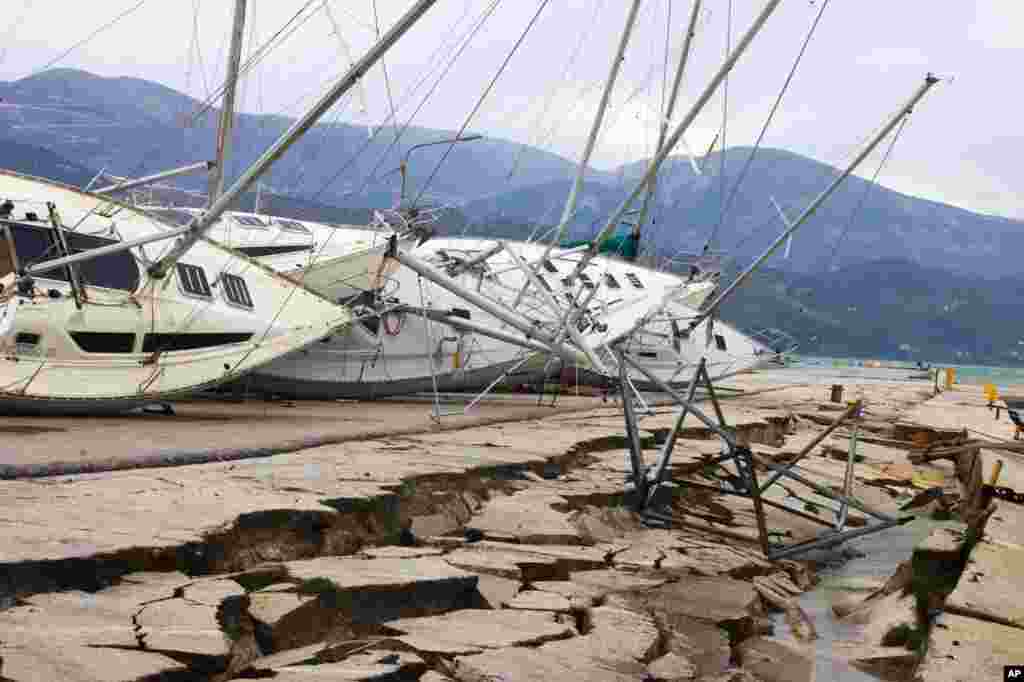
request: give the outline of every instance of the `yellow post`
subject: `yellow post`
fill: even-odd
[[[955,382],[955,376],[956,372],[955,368],[946,368],[946,383],[947,387],[952,387]]]
[[[1004,463],[1002,458],[995,463],[988,485],[991,486],[995,486],[1000,476],[1002,468]]]

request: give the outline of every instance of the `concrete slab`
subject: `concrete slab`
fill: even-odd
[[[809,646],[800,645],[790,641],[768,637],[754,637],[739,643],[738,652],[741,664],[758,678],[766,682],[812,682],[815,678],[815,661],[813,649]]]
[[[509,609],[497,610],[476,610],[468,609],[428,618],[401,619],[387,623],[388,629],[394,632],[396,639],[420,652],[449,656],[476,653],[489,649],[500,649],[519,646],[534,646],[550,641],[572,637],[576,634],[574,627],[556,614],[548,612]]]
[[[680,576],[678,580],[658,587],[629,595],[631,600],[646,607],[668,609],[675,613],[719,624],[747,619],[761,612],[761,598],[749,582],[724,578],[712,578],[693,576]]]
[[[213,607],[218,607],[225,598],[245,596],[246,592],[239,583],[229,579],[213,579],[196,581],[185,586],[182,593],[182,598],[186,601]]]
[[[171,658],[155,652],[76,646],[56,647],[52,646],[31,648],[13,646],[6,643],[0,643],[0,656],[3,660],[3,674],[5,679],[21,681],[36,680],[50,682],[130,682],[150,676],[165,674],[187,674],[187,668]]]
[[[505,604],[506,607],[512,609],[541,611],[568,612],[574,607],[569,599],[561,595],[541,590],[529,590],[518,593],[515,598]]]
[[[577,656],[584,653],[591,659],[607,662],[638,662],[651,660],[659,644],[659,632],[653,619],[648,615],[610,604],[593,608],[587,612],[591,630],[584,636],[561,642],[556,642],[548,646],[548,651],[558,651]]]
[[[1024,602],[1008,596],[1024,594],[1024,547],[1013,545],[1003,545],[983,540],[973,548],[964,571],[955,589],[946,600],[946,608],[949,612],[1024,628]]]
[[[239,456],[258,457],[334,443],[421,434],[439,430],[431,419],[429,407],[422,402],[384,401],[363,402],[343,401],[250,402],[236,403],[213,400],[172,402],[175,415],[127,414],[114,417],[62,418],[4,417],[4,444],[0,449],[0,468],[8,474],[40,472],[63,474],[141,466],[163,466],[202,462]],[[613,415],[612,409],[591,398],[562,397],[557,407],[537,407],[534,397],[486,400],[479,404],[474,415],[447,417],[440,429],[463,428],[474,425],[596,410]]]
[[[917,682],[972,682],[976,680],[1003,680],[1003,667],[1014,662],[1018,662],[1024,650],[1024,629],[1016,628],[952,614],[942,614],[932,627],[928,650],[914,677]]]
[[[520,589],[521,585],[519,581],[480,573],[478,577],[477,589],[486,606],[493,609],[501,609],[502,605],[514,599]]]
[[[423,557],[412,559],[364,559],[344,557],[322,557],[315,559],[287,562],[285,566],[291,578],[298,581],[310,581],[314,579],[322,579],[330,582],[336,589],[345,590],[364,588],[379,590],[386,589],[404,589],[416,583],[453,582],[475,586],[475,576],[452,566],[438,557]]]
[[[135,618],[138,625],[137,635],[145,649],[175,651],[227,659],[231,649],[231,642],[221,628],[218,618],[217,607],[192,603],[178,598],[144,605]]]
[[[476,550],[473,544],[466,548],[456,550],[444,556],[444,561],[457,568],[474,573],[483,573],[522,582],[537,580],[559,579],[559,577],[567,577],[568,571],[554,558],[514,551],[503,551],[491,549]],[[514,549],[516,545],[509,545],[510,549]]]
[[[377,680],[394,679],[401,675],[414,676],[427,669],[427,665],[423,660],[413,654],[406,652],[390,652],[374,651],[351,656],[339,662],[310,665],[296,665],[277,668],[273,669],[274,679],[283,682],[315,682],[330,681],[359,682]]]
[[[554,506],[567,507],[567,502],[563,497],[543,491],[528,491],[513,495],[494,498],[485,504],[483,511],[472,519],[471,525],[488,536],[515,538],[517,542],[531,544],[579,545],[585,543],[578,529],[573,525],[565,512],[556,510]]]
[[[360,554],[370,558],[397,558],[405,559],[430,556],[438,556],[443,554],[444,550],[440,548],[426,547],[386,546],[372,547],[361,550]]]
[[[549,651],[544,647],[536,648],[516,647],[489,651],[480,654],[455,658],[456,679],[463,681],[506,680],[518,682],[546,682],[575,679],[597,682],[636,682],[646,671],[646,667],[638,663],[633,664],[631,669],[624,665],[616,665],[585,657],[567,658],[560,652]]]
[[[686,657],[671,652],[648,664],[648,670],[653,677],[664,682],[681,682],[688,680],[696,679],[697,667]]]
[[[996,511],[991,515],[986,523],[984,534],[987,539],[998,543],[1024,546],[1024,506],[1017,505],[1002,501],[998,501]]]

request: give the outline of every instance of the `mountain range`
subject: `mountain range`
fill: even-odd
[[[746,328],[778,327],[795,335],[806,351],[824,354],[881,356],[1017,364],[1021,325],[1006,323],[1024,318],[1020,256],[1024,251],[1024,223],[901,194],[853,175],[796,234],[789,259],[777,257],[723,309],[723,317]],[[427,146],[409,154],[413,146],[450,138],[454,132],[415,127],[375,129],[329,121],[318,126],[290,150],[265,179],[268,210],[303,218],[356,223],[365,221],[371,208],[396,205],[401,184],[397,169],[406,153],[410,158],[406,196],[451,206],[443,231],[520,239],[556,225],[576,169],[573,162],[547,151],[492,137],[453,146],[443,165],[436,166],[450,145]],[[116,175],[139,176],[213,157],[218,110],[163,85],[135,78],[106,78],[71,69],[55,69],[17,81],[0,83],[0,166],[83,186],[101,169]],[[792,219],[840,171],[826,164],[780,149],[759,149],[735,195],[732,185],[750,159],[751,148],[735,147],[696,160],[703,172],[695,172],[689,159],[673,156],[662,169],[644,238],[646,254],[661,257],[700,250],[713,233],[712,250],[727,253],[731,273],[760,253],[783,228],[773,201]],[[591,236],[637,181],[648,163],[642,160],[607,172],[589,171],[570,232],[573,237]],[[229,180],[291,124],[291,118],[243,113],[237,118]],[[191,192],[205,191],[205,176],[175,178],[174,185]]]

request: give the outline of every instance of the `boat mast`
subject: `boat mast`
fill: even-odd
[[[577,170],[577,174],[559,222],[554,240],[547,245],[541,263],[547,259],[555,245],[564,239],[568,231],[568,225],[575,213],[579,194],[582,188],[585,174],[601,127],[613,87],[619,72],[638,12],[641,0],[633,0],[615,57],[612,63],[603,93]]]
[[[689,22],[673,83],[661,124],[655,153],[661,150],[665,143],[685,69],[687,63],[696,29],[696,25],[703,0],[694,0]],[[653,176],[647,185],[647,190],[637,220],[636,227],[641,228],[646,220],[649,210],[649,206],[656,189],[657,176]]]
[[[782,0],[769,0],[746,33],[720,67],[711,81],[693,104],[691,108],[653,159],[644,175],[635,189],[619,206],[607,221],[567,278],[570,287],[579,274],[598,253],[601,245],[613,232],[633,203],[643,192],[662,164],[724,80]]]
[[[224,98],[219,125],[217,143],[216,164],[210,175],[208,189],[208,209],[223,194],[226,163],[230,156],[233,127],[235,116],[235,99],[244,33],[247,0],[236,0],[235,5],[232,34],[224,92]]]
[[[691,331],[705,319],[712,315],[725,299],[735,290],[797,230],[877,146],[903,119],[911,114],[914,107],[918,102],[939,80],[935,75],[928,73],[924,82],[915,92],[904,106],[890,119],[870,142],[847,167],[801,214],[798,218],[788,225],[787,229],[773,242],[771,246],[732,282],[706,309],[690,322],[689,327]]]
[[[272,164],[284,154],[291,145],[305,134],[345,93],[349,91],[376,62],[435,4],[438,0],[418,0],[382,38],[305,114],[274,142],[203,215],[195,219],[187,226],[132,240],[90,250],[70,256],[45,261],[26,268],[25,273],[29,275],[127,250],[143,245],[177,237],[181,238],[172,249],[149,269],[150,276],[160,278],[204,235],[231,203],[249,189]]]

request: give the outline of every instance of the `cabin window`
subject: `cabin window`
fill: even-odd
[[[579,273],[579,278],[583,284],[586,288],[591,289],[595,288],[595,284],[585,272]]]
[[[143,342],[143,353],[151,353],[161,351],[165,352],[197,349],[245,342],[252,338],[253,333],[150,333],[145,335]]]
[[[726,351],[727,349],[726,341],[723,335],[715,334],[714,336],[717,348],[721,351]]]
[[[612,289],[617,289],[621,288],[621,286],[617,279],[610,273],[605,272],[604,275],[604,281],[607,286]]]
[[[627,272],[625,275],[630,282],[634,288],[641,289],[645,288],[642,282],[636,274],[632,272]]]
[[[550,273],[557,273],[558,271],[557,267],[553,264],[551,260],[545,259],[543,262],[543,267]]]
[[[213,295],[204,271],[202,267],[194,265],[178,262],[176,266],[178,274],[178,281],[183,292],[190,295],[209,298]]]
[[[134,292],[139,283],[139,271],[136,261],[129,251],[116,252],[79,263],[77,267],[83,281],[87,285]],[[12,223],[5,223],[10,229],[14,244],[15,254],[21,267],[26,267],[35,263],[56,258],[62,255],[56,241],[56,237],[51,228]],[[64,231],[71,254],[83,253],[96,248],[117,244],[117,240]],[[38,278],[62,281],[69,281],[68,267],[64,267],[37,273]]]
[[[253,301],[245,281],[242,277],[236,275],[224,274],[221,278],[221,283],[226,300],[232,304],[250,309],[254,308]]]
[[[283,231],[292,233],[310,235],[312,234],[310,230],[301,223],[297,221],[277,218],[275,222]]]
[[[82,280],[86,285],[134,292],[139,283],[139,272],[137,263],[130,251],[123,251],[118,253],[110,254],[82,262],[77,265]],[[65,233],[72,253],[80,253],[104,246],[116,244],[116,241],[78,233]]]
[[[279,244],[275,245],[249,246],[243,246],[233,247],[236,251],[240,252],[249,257],[260,257],[304,252],[311,251],[315,246],[311,244]]]
[[[18,332],[15,337],[15,352],[19,355],[36,355],[39,349],[39,345],[41,338],[40,334],[25,332]]]
[[[135,339],[135,334],[131,333],[96,332],[69,332],[73,340],[83,351],[91,353],[131,353],[134,347]]]
[[[177,226],[184,226],[189,224],[194,218],[193,214],[187,211],[179,209],[168,208],[164,209],[151,209],[146,212],[161,221]]]
[[[266,229],[268,225],[263,221],[255,216],[243,215],[237,215],[237,214],[232,217],[236,220],[235,221],[244,226],[253,228]]]

